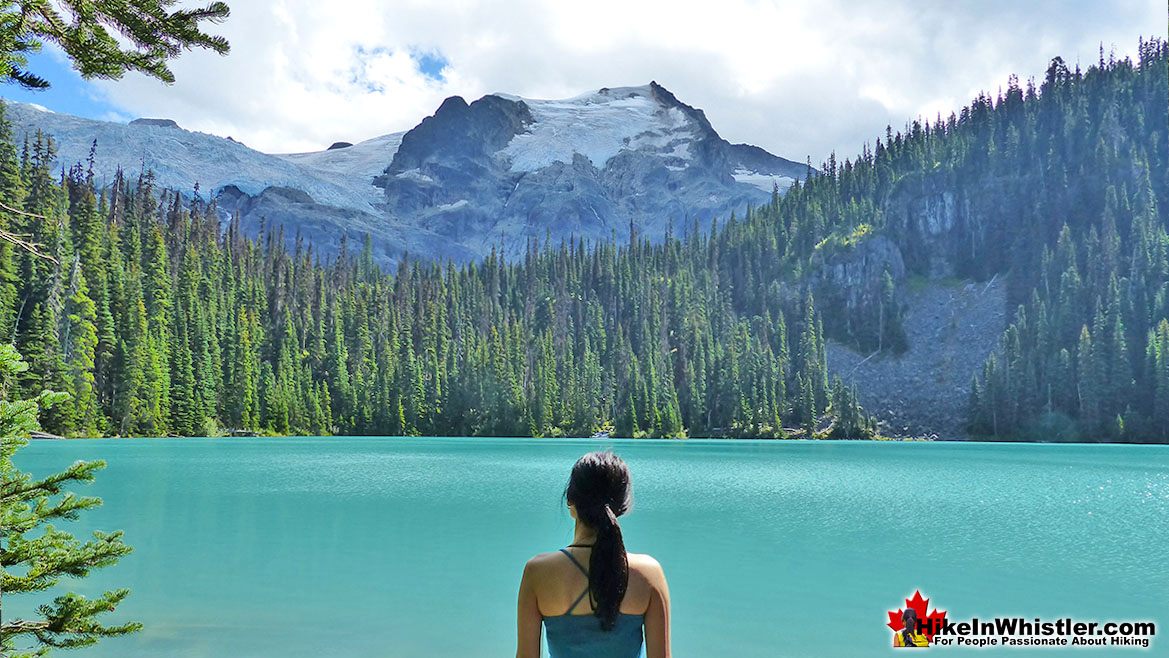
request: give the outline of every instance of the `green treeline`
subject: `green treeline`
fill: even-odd
[[[974,433],[995,437],[1152,442],[1169,442],[1169,224],[1165,212],[1169,199],[1169,89],[1165,43],[1143,43],[1137,68],[1127,61],[1104,63],[1081,75],[1056,66],[1048,71],[1047,91],[1040,99],[1022,105],[1010,119],[1021,137],[1016,148],[1020,171],[1036,171],[1029,183],[1037,182],[1030,213],[1019,213],[1011,273],[1017,311],[997,351],[972,384],[970,422]]]
[[[904,134],[890,132],[854,161],[830,159],[821,175],[754,215],[746,226],[728,226],[723,234],[745,236],[738,246],[746,285],[735,292],[778,285],[815,271],[818,254],[849,249],[880,234],[898,244],[910,274],[985,279],[1005,275],[1012,318],[998,351],[971,384],[969,426],[975,436],[1053,440],[1169,441],[1169,224],[1165,212],[1169,199],[1169,50],[1163,40],[1140,42],[1138,62],[1103,57],[1086,71],[1069,70],[1061,59],[1054,59],[1041,82],[1020,86],[1015,77],[996,99],[983,95],[958,113],[931,123],[913,122]],[[868,349],[899,349],[905,338],[887,281],[875,283],[866,303],[847,310],[831,303],[832,290],[816,290],[827,336]],[[779,254],[766,253],[770,244],[780,244]]]
[[[1112,212],[1107,213],[1103,230],[1090,226],[1085,240],[1078,240],[1067,226],[1054,249],[1042,253],[1042,283],[1028,304],[1018,306],[1014,320],[1001,340],[999,353],[989,359],[971,391],[972,428],[982,434],[1008,437],[1169,442],[1169,323],[1166,319],[1166,232],[1146,206],[1134,217],[1129,240],[1121,238]],[[1129,256],[1119,257],[1123,248]]]
[[[18,154],[8,123],[0,121],[0,200],[8,230],[26,235],[59,265],[7,244],[0,248],[0,335],[12,340],[31,366],[18,384],[23,394],[49,389],[71,394],[42,418],[45,430],[64,435],[193,435],[235,429],[284,434],[473,435],[586,435],[607,429],[620,436],[782,436],[793,433],[856,439],[873,436],[874,428],[849,389],[830,385],[825,366],[821,321],[810,294],[786,310],[774,305],[747,314],[736,301],[737,274],[724,271],[728,238],[693,236],[655,246],[632,238],[627,246],[535,248],[518,264],[495,258],[464,266],[403,261],[392,276],[380,272],[368,246],[351,252],[347,245],[326,267],[297,239],[290,248],[279,228],[256,241],[244,238],[236,221],[223,230],[215,206],[153,188],[150,174],[96,191],[88,167],[80,165],[55,178],[49,168],[54,156],[51,137],[32,135]]]
[[[1011,83],[995,97],[981,95],[958,113],[887,134],[853,161],[830,158],[819,173],[743,216],[654,245],[631,235],[627,245],[533,245],[518,263],[495,257],[464,266],[404,261],[392,275],[378,271],[368,248],[345,248],[324,266],[309,247],[275,229],[253,242],[234,221],[224,232],[214,205],[153,189],[149,174],[97,191],[83,166],[53,177],[51,139],[33,135],[19,152],[5,124],[0,157],[0,202],[48,220],[3,210],[1,220],[57,257],[56,267],[8,245],[0,247],[0,324],[32,366],[22,385],[31,394],[45,387],[73,394],[43,424],[61,434],[197,434],[227,428],[283,433],[511,435],[585,435],[609,428],[618,436],[872,436],[876,428],[857,405],[855,392],[829,381],[823,350],[828,336],[867,351],[906,348],[899,285],[888,269],[872,273],[848,296],[825,272],[885,240],[897,246],[909,275],[1005,278],[1015,321],[971,388],[969,416],[973,434],[1006,437],[1169,440],[1169,241],[1163,209],[1169,201],[1167,50],[1164,41],[1141,42],[1138,61],[1107,59],[1083,72],[1054,59],[1041,82]]]

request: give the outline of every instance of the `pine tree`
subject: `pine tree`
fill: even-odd
[[[205,48],[224,55],[229,49],[226,39],[203,32],[199,23],[223,21],[230,12],[225,3],[216,1],[202,8],[185,8],[170,10],[172,3],[162,0],[139,0],[129,3],[109,3],[96,5],[79,0],[65,0],[57,4],[48,5],[30,0],[19,0],[0,17],[0,75],[5,81],[36,89],[48,88],[49,82],[28,69],[28,53],[38,52],[46,42],[59,46],[83,78],[116,79],[131,71],[140,72],[170,83],[175,80],[166,62],[190,48]]]
[[[95,382],[94,371],[98,336],[95,324],[97,317],[94,303],[89,297],[85,278],[81,271],[79,264],[75,262],[65,308],[66,328],[64,354],[69,373],[71,398],[68,403],[72,408],[70,433],[82,436],[100,436],[105,430],[106,420],[100,408]]]
[[[27,367],[11,345],[0,344],[0,524],[4,529],[0,555],[2,589],[7,597],[29,596],[57,585],[63,576],[84,577],[93,569],[109,566],[133,550],[122,541],[122,532],[95,532],[92,539],[83,542],[52,524],[55,520],[75,520],[82,511],[101,505],[100,498],[78,496],[66,490],[70,484],[93,481],[95,472],[106,466],[104,461],[79,461],[64,471],[38,479],[18,469],[13,462],[14,454],[27,443],[26,435],[38,429],[38,410],[65,402],[66,395],[45,391],[31,399],[8,399],[14,378]],[[0,650],[13,657],[41,655],[50,648],[73,648],[91,645],[100,639],[135,632],[142,627],[137,621],[106,625],[97,617],[113,610],[130,592],[124,588],[105,592],[94,600],[69,592],[39,606],[35,615],[27,619],[5,617],[0,627]]]

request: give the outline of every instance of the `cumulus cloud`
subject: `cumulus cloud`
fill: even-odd
[[[332,4],[313,0],[233,0],[230,20],[211,29],[229,38],[233,52],[225,58],[202,52],[187,53],[172,65],[179,82],[170,87],[138,75],[97,84],[113,106],[125,114],[174,118],[186,128],[232,137],[267,153],[318,150],[335,141],[356,141],[411,128],[451,94],[473,99],[496,90],[536,98],[562,98],[605,86],[638,85],[656,79],[685,102],[704,109],[717,130],[730,141],[753,143],[791,159],[821,162],[833,149],[843,158],[858,152],[862,144],[918,116],[949,115],[981,90],[996,92],[1010,73],[1039,78],[1054,55],[1085,66],[1096,61],[1099,44],[1121,56],[1135,52],[1137,37],[1164,35],[1164,8],[1146,0],[1101,2],[976,0],[928,3],[906,0],[793,2],[756,0],[593,0],[586,3],[543,0],[447,0],[350,0]]]

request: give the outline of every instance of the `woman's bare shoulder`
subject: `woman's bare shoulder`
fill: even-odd
[[[527,561],[525,565],[525,571],[537,571],[546,565],[550,564],[561,553],[554,551],[552,552],[548,552],[536,554]]]
[[[647,569],[661,569],[660,563],[652,556],[648,554],[631,553],[627,553],[628,561],[631,568],[637,567]]]
[[[647,554],[627,553],[629,567],[631,574],[636,574],[651,583],[656,583],[665,580],[664,572],[660,563],[653,557]]]

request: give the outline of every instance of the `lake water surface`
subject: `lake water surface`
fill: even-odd
[[[877,656],[892,651],[886,611],[898,609],[917,588],[953,618],[1009,616],[1159,621],[1151,655],[1169,655],[1169,448],[1158,446],[722,441],[626,441],[429,438],[297,438],[55,441],[35,441],[17,455],[17,465],[38,475],[62,469],[76,459],[105,458],[110,464],[83,493],[104,497],[105,507],[86,513],[71,529],[122,529],[135,552],[118,564],[66,585],[88,596],[119,585],[133,590],[116,617],[144,621],[144,632],[60,655],[139,657],[486,657],[514,655],[515,597],[522,565],[531,555],[570,544],[573,524],[560,498],[573,460],[591,449],[610,446],[629,462],[634,478],[634,509],[623,521],[628,550],[653,554],[665,568],[672,594],[675,657]],[[5,617],[28,608],[21,598],[4,597]],[[1105,651],[1038,651],[1045,655],[1104,655]],[[1018,655],[1018,649],[977,655]]]

